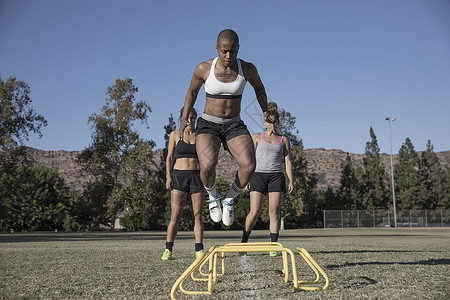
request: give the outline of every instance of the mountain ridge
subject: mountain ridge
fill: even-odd
[[[312,148],[304,150],[308,164],[308,172],[315,173],[318,177],[317,189],[323,190],[330,186],[334,189],[338,189],[340,185],[341,169],[341,164],[345,162],[347,154],[352,158],[353,167],[362,166],[365,154],[359,154],[349,153],[339,149]],[[27,159],[30,164],[41,164],[50,168],[57,168],[61,176],[73,190],[82,190],[84,186],[88,181],[90,175],[83,173],[82,166],[77,163],[77,156],[83,151],[69,151],[65,150],[49,151],[26,147]],[[221,148],[219,155],[219,161],[217,167],[217,177],[221,177],[227,180],[232,181],[237,170],[237,165],[229,153],[225,151]],[[450,150],[445,151],[435,152],[442,166],[448,168],[450,165]],[[160,165],[161,160],[161,156],[163,149],[157,149],[153,151],[153,169]],[[381,160],[385,167],[386,171],[390,174],[390,154],[380,154]],[[393,155],[394,169],[398,155]],[[416,152],[419,156],[424,151]]]

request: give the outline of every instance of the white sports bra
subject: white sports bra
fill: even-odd
[[[204,84],[205,89],[207,97],[211,98],[224,99],[235,99],[241,97],[245,87],[246,81],[242,69],[240,59],[237,59],[237,63],[239,71],[237,78],[232,82],[227,83],[221,82],[216,78],[214,73],[216,64],[218,58],[215,58],[212,63],[211,68],[209,75]]]

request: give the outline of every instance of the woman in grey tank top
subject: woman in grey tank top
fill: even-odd
[[[262,210],[264,200],[267,194],[269,199],[269,209],[270,225],[269,229],[271,242],[277,242],[280,228],[280,208],[282,193],[286,193],[286,188],[285,177],[283,171],[283,157],[285,161],[286,173],[289,181],[287,193],[291,193],[294,189],[293,182],[293,173],[290,155],[290,144],[288,138],[279,134],[276,129],[279,123],[279,116],[276,103],[270,101],[267,117],[264,121],[266,128],[264,132],[254,134],[252,137],[256,151],[256,168],[248,188],[250,191],[250,211],[246,218],[245,226],[243,233],[242,242],[247,242],[252,229],[253,229]],[[268,254],[275,257],[278,253],[272,251]],[[240,254],[245,255],[245,253]]]

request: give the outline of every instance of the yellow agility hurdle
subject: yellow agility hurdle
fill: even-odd
[[[282,271],[285,276],[285,283],[289,283],[289,262],[288,255],[291,259],[292,273],[293,278],[292,282],[294,286],[295,291],[301,289],[313,291],[316,290],[324,290],[328,288],[329,284],[329,280],[322,268],[318,265],[307,251],[303,248],[297,247],[297,250],[302,258],[306,261],[308,265],[316,275],[316,279],[311,281],[299,281],[297,275],[297,271],[294,253],[290,249],[283,247],[280,243],[272,242],[263,242],[259,243],[230,243],[223,246],[212,246],[205,255],[196,259],[182,275],[178,279],[173,286],[171,292],[171,299],[176,299],[175,294],[179,286],[181,292],[188,294],[212,294],[212,284],[217,282],[219,276],[225,275],[225,253],[236,252],[261,252],[276,251],[282,253],[283,266]],[[195,281],[207,281],[207,290],[199,291],[189,291],[183,288],[184,281],[190,277]],[[306,284],[317,284],[320,280],[320,274],[324,279],[326,284],[322,287],[316,286],[302,286]],[[219,253],[221,253],[221,272],[218,274],[217,262]],[[208,272],[202,271],[208,263]],[[200,277],[194,276],[197,270]]]
[[[170,294],[172,299],[176,299],[175,293],[179,286],[181,291],[185,294],[211,294],[212,288],[212,269],[209,270],[206,281],[208,281],[208,289],[205,291],[188,291],[183,288],[183,283],[188,277],[192,275],[195,271],[203,262],[207,260],[212,252],[217,246],[212,246],[205,255],[198,257],[185,271],[177,280],[173,286]],[[194,279],[197,280],[204,280],[202,279]],[[210,263],[210,267],[212,266]]]

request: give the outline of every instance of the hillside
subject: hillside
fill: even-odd
[[[40,164],[58,169],[61,175],[73,190],[81,190],[83,186],[88,180],[88,176],[82,172],[81,166],[77,164],[77,157],[81,151],[45,151],[32,148],[27,148],[27,153],[28,161],[33,164]],[[318,186],[319,189],[326,189],[328,185],[334,188],[338,188],[340,184],[341,168],[341,164],[345,162],[347,153],[341,150],[333,149],[328,150],[321,148],[305,149],[306,156],[308,163],[308,170],[313,173],[317,174],[319,179]],[[225,178],[231,181],[234,177],[237,167],[232,157],[221,148],[217,172],[217,176]],[[442,165],[448,167],[450,164],[450,150],[436,153]],[[355,167],[362,164],[364,155],[349,153]],[[390,172],[390,156],[387,154],[381,154],[382,161],[385,166],[387,171]],[[154,164],[159,166],[162,149],[158,149],[154,151]],[[394,165],[396,163],[397,155],[393,156]]]

